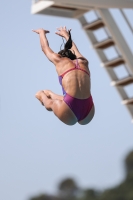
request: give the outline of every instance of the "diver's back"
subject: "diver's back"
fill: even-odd
[[[81,60],[75,60],[73,61],[69,59],[63,59],[62,65],[58,66],[57,70],[57,74],[58,72],[59,76],[62,76],[62,84],[66,92],[67,93],[72,96],[76,98],[83,99],[85,99],[89,97],[90,95],[90,73],[88,68],[86,64]]]

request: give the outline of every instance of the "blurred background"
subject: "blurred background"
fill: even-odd
[[[110,79],[105,69],[100,67],[100,61],[91,43],[78,20],[74,19],[54,16],[42,15],[31,15],[31,1],[21,1],[14,0],[6,2],[2,1],[0,9],[1,28],[0,35],[0,136],[0,200],[41,200],[58,199],[103,200],[133,200],[133,194],[132,189],[133,187],[133,125],[131,122],[131,118],[125,106],[120,104],[121,99],[116,89],[110,86]],[[94,118],[91,123],[86,126],[81,126],[77,124],[74,126],[67,126],[59,121],[51,112],[47,112],[35,98],[35,94],[38,90],[49,89],[58,94],[62,92],[59,84],[57,75],[53,64],[49,62],[42,52],[40,46],[38,35],[32,32],[31,29],[41,28],[48,29],[51,33],[47,35],[50,46],[55,52],[58,52],[62,43],[62,39],[54,34],[57,27],[65,25],[68,28],[72,28],[72,37],[82,54],[89,60],[89,64],[91,75],[92,95],[95,103],[96,113]],[[127,24],[118,9],[110,9],[110,13],[112,14],[130,49],[133,53],[133,37],[131,31],[127,28]],[[133,9],[124,9],[132,25],[133,13]],[[92,20],[95,15],[93,11],[85,14],[87,21]],[[114,52],[111,48],[107,53],[109,57],[115,57]],[[127,90],[130,97],[133,92],[132,84]],[[103,33],[97,32],[97,35],[102,41]],[[118,71],[119,75],[123,76],[124,71]]]
[[[81,188],[75,180],[71,178],[68,178],[61,181],[58,185],[57,195],[55,196],[44,194],[42,194],[36,197],[30,198],[30,200],[74,200],[118,200],[132,200],[133,198],[133,155],[133,151],[127,155],[127,156],[125,160],[125,176],[124,181],[123,181],[117,186],[110,189],[104,191],[96,190],[92,188]]]

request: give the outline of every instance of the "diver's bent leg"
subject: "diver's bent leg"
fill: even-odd
[[[58,118],[59,119],[64,123],[67,125],[71,125],[70,126],[75,124],[77,123],[77,119],[73,112],[71,110],[63,100],[53,100],[52,109],[54,113]]]
[[[59,95],[56,94],[49,90],[43,90],[47,97],[52,99],[55,100],[63,100],[63,96]]]
[[[68,125],[75,125],[73,124],[77,123],[77,119],[75,115],[74,114],[63,100],[56,100],[48,98],[44,92],[45,91],[40,91],[36,93],[36,97],[42,104],[43,105],[44,105],[47,110],[52,111],[53,111],[56,116],[64,123]]]
[[[42,91],[38,91],[40,92],[37,92],[35,96],[36,96],[36,98],[40,101],[43,106],[45,106],[45,107],[48,111],[52,111],[51,107],[52,108],[51,104],[52,105],[53,104],[53,100],[48,98],[44,92]]]

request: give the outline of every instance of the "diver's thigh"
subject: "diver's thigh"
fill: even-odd
[[[68,125],[74,125],[77,121],[77,119],[75,115],[74,114],[63,100],[54,100],[54,101],[52,105],[52,109],[55,115],[63,122]]]
[[[56,100],[63,100],[63,96],[62,95],[58,95],[53,92],[50,90],[43,90],[44,92],[47,96],[49,98]]]

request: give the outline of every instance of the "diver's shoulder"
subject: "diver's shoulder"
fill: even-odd
[[[59,59],[61,60],[57,63],[57,67],[63,67],[64,65],[68,65],[72,63],[72,60],[68,58],[64,57],[63,57]]]
[[[77,59],[79,63],[82,63],[89,64],[89,61],[84,57],[78,57]]]

